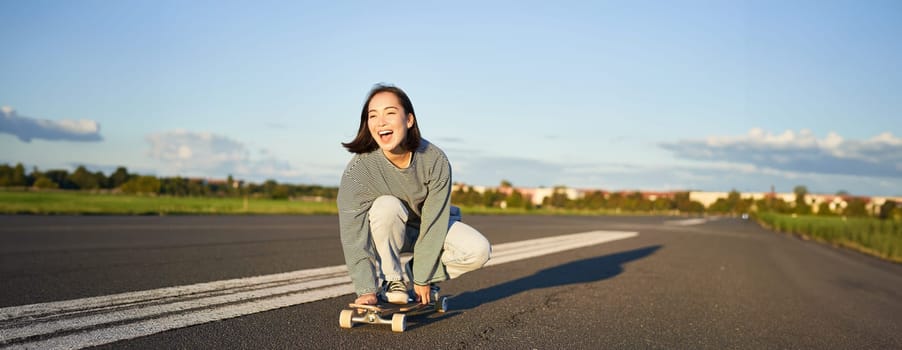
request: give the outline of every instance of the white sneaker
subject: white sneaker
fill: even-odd
[[[403,281],[389,281],[385,284],[384,293],[385,297],[389,303],[398,304],[408,304],[410,300],[409,299],[409,295],[407,287]]]

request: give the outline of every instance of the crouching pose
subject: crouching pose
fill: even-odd
[[[424,304],[429,303],[436,284],[482,267],[490,257],[491,247],[486,238],[473,228],[461,222],[459,209],[450,205],[452,180],[450,163],[442,150],[421,137],[412,103],[404,91],[394,86],[379,84],[371,90],[364,104],[356,138],[342,145],[354,154],[343,173],[338,194],[340,232],[346,263],[358,297],[354,303],[371,305],[376,304],[380,296],[391,303],[406,304],[410,295],[405,278],[411,283],[416,300]],[[412,252],[412,259],[402,265],[402,256]]]

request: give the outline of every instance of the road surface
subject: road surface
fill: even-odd
[[[97,346],[110,349],[203,348],[425,348],[458,349],[501,348],[760,348],[875,349],[902,348],[902,267],[855,253],[766,231],[750,221],[732,218],[495,216],[465,216],[465,221],[487,235],[504,261],[441,284],[443,294],[451,295],[450,312],[412,321],[406,333],[392,333],[388,326],[359,325],[350,330],[338,328],[338,312],[355,297],[347,293],[336,216],[173,216],[151,217],[59,216],[1,216],[0,221],[0,347]],[[557,247],[534,257],[515,255],[517,242],[528,241],[533,251]],[[578,241],[587,246],[566,246]]]

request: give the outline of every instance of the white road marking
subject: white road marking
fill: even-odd
[[[703,218],[696,218],[692,219],[676,220],[665,221],[665,224],[672,225],[683,226],[687,226],[703,224],[709,221],[711,221],[711,219]]]
[[[573,234],[500,244],[493,247],[492,257],[486,266],[490,266],[559,252],[637,236],[637,232],[609,231],[594,231],[590,232]]]
[[[175,329],[336,297],[353,293],[353,288],[345,266],[339,265],[284,273],[211,282],[63,301],[0,308],[0,345],[4,349],[76,349],[144,336]],[[493,245],[492,259],[485,266],[496,265],[637,236],[637,232],[609,231],[587,232]]]

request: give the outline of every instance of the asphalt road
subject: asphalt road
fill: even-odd
[[[529,348],[758,348],[877,349],[902,348],[902,265],[887,263],[855,253],[766,231],[749,221],[725,218],[683,227],[664,217],[629,217],[465,216],[465,221],[483,232],[494,244],[593,230],[636,231],[637,237],[489,267],[442,284],[442,293],[452,295],[449,312],[414,321],[406,333],[392,333],[387,326],[362,325],[349,330],[338,328],[338,313],[354,296],[347,295],[169,331],[101,346],[105,348],[428,348],[432,349]],[[335,216],[268,217],[82,217],[0,216],[0,307],[48,302],[338,265],[343,263]]]

